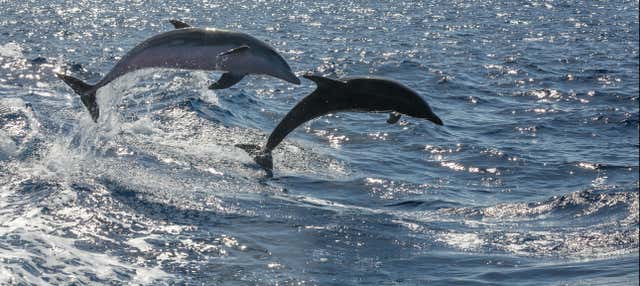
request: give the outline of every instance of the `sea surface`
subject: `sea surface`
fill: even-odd
[[[404,1],[0,1],[0,285],[639,285],[639,36],[638,1]],[[387,114],[341,113],[327,115],[300,126],[274,151],[274,176],[270,179],[237,144],[261,144],[288,110],[316,87],[305,78],[298,87],[272,77],[251,75],[230,89],[213,91],[206,89],[221,73],[178,70],[146,70],[124,76],[98,92],[101,118],[95,125],[78,96],[53,74],[62,71],[94,84],[124,55],[142,40],[173,28],[167,20],[176,18],[197,26],[243,31],[270,44],[285,57],[297,75],[313,73],[334,78],[358,75],[390,77],[418,91],[444,122],[444,126],[406,116],[396,125],[386,124]]]

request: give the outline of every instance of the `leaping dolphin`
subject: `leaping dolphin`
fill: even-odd
[[[253,155],[255,161],[265,169],[270,176],[273,168],[272,157],[271,153],[284,138],[297,127],[308,121],[326,114],[345,111],[376,112],[392,112],[387,122],[392,124],[398,121],[402,114],[428,120],[438,125],[443,125],[442,120],[434,114],[427,102],[419,94],[400,83],[389,79],[368,77],[356,77],[337,80],[311,75],[304,75],[304,77],[315,82],[317,86],[316,90],[304,98],[287,113],[270,135],[264,147],[247,144],[241,144],[235,145]]]
[[[176,20],[170,21],[177,29],[159,34],[141,42],[120,59],[107,75],[94,85],[87,84],[80,80],[64,74],[55,74],[64,81],[81,97],[82,102],[89,111],[94,122],[99,118],[99,110],[96,100],[96,93],[98,89],[108,84],[117,78],[132,71],[149,68],[162,68],[195,70],[224,71],[220,79],[209,86],[210,89],[222,89],[230,87],[237,83],[247,74],[266,74],[296,84],[301,83],[287,63],[271,46],[247,34],[225,30],[213,29],[195,28]]]

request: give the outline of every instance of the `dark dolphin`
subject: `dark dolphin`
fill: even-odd
[[[270,175],[273,168],[271,153],[287,135],[299,126],[312,119],[331,113],[347,111],[366,112],[390,112],[391,114],[387,122],[392,123],[397,122],[401,114],[428,120],[438,125],[443,125],[442,120],[434,114],[427,102],[419,94],[400,83],[389,79],[368,77],[355,77],[342,80],[335,80],[319,76],[305,75],[304,77],[315,82],[317,86],[316,90],[304,98],[287,113],[270,135],[264,147],[247,144],[239,144],[235,146],[246,150]]]
[[[117,78],[132,71],[149,68],[162,68],[195,70],[226,71],[219,80],[211,85],[210,89],[220,89],[227,88],[237,83],[247,74],[266,74],[296,84],[301,83],[284,59],[269,45],[249,35],[243,33],[217,29],[194,28],[182,22],[175,20],[170,21],[177,29],[156,35],[140,43],[119,60],[112,70],[95,85],[90,85],[80,80],[64,74],[56,74],[62,79],[80,96],[83,103],[89,111],[95,122],[99,116],[99,110],[96,101],[96,93],[98,89],[108,84]]]

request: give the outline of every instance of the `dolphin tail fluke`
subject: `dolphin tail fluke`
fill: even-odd
[[[253,157],[254,161],[260,165],[268,174],[272,174],[273,167],[272,152],[263,150],[260,146],[251,144],[236,144],[235,146],[246,151],[249,155]]]
[[[94,122],[97,122],[99,115],[99,109],[96,100],[96,91],[95,86],[90,85],[76,78],[62,74],[56,73],[56,76],[61,79],[74,90],[74,92],[80,95],[81,100],[84,105],[88,110]]]
[[[389,124],[394,124],[398,122],[401,117],[401,114],[397,112],[391,112],[388,117],[387,122]]]

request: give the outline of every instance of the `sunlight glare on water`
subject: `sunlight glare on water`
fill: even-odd
[[[461,285],[513,285],[548,284],[571,285],[638,285],[639,227],[639,102],[638,1],[605,2],[599,1],[449,1],[201,2],[195,1],[64,2],[1,1],[0,36],[0,285],[98,284],[313,285]],[[195,26],[241,31],[266,42],[282,54],[298,77],[308,72],[330,77],[365,75],[393,78],[418,92],[444,121],[444,127],[405,115],[394,125],[386,123],[389,114],[333,113],[297,127],[274,151],[274,177],[270,179],[237,144],[263,144],[278,121],[316,86],[304,78],[299,86],[267,76],[249,75],[232,88],[212,91],[207,88],[222,73],[179,70],[145,70],[125,75],[98,91],[101,119],[95,124],[75,93],[53,74],[61,71],[92,84],[97,82],[135,45],[157,33],[173,30],[168,19],[180,19]]]

